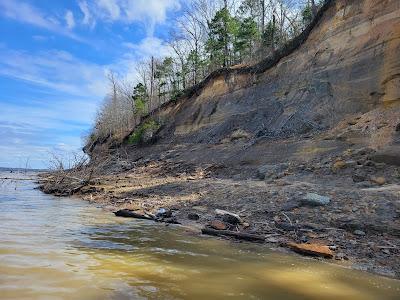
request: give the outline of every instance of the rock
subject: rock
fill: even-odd
[[[339,160],[337,161],[333,164],[332,169],[335,171],[346,168],[347,164],[343,160]]]
[[[189,213],[188,215],[188,219],[191,220],[192,220],[196,221],[200,219],[200,216],[198,214],[194,213]]]
[[[246,222],[245,222],[242,224],[244,229],[251,227],[250,226],[250,224]]]
[[[341,253],[337,253],[335,256],[335,259],[338,260],[348,260],[348,258],[344,253],[340,252]]]
[[[323,206],[329,204],[331,200],[330,198],[326,196],[322,196],[314,193],[308,193],[302,200],[301,198],[301,203],[302,205],[311,206]]]
[[[279,243],[279,239],[272,237],[269,238],[268,239],[267,237],[266,242],[271,243]]]
[[[281,208],[282,211],[290,211],[294,209],[298,208],[302,205],[301,204],[300,202],[295,200],[290,200],[292,201],[289,201],[283,204]]]
[[[170,210],[168,210],[164,208],[160,208],[156,213],[156,215],[155,213],[156,218],[168,218],[172,217],[172,211]]]
[[[275,221],[275,225],[276,227],[285,231],[293,231],[297,229],[297,226],[292,224],[288,222],[283,222]]]
[[[291,243],[287,244],[287,246],[294,251],[301,254],[306,255],[317,256],[327,258],[333,258],[333,253],[329,248],[329,246],[316,244],[304,244]]]
[[[352,233],[354,233],[354,235],[361,236],[365,236],[366,234],[364,231],[360,230],[356,230]]]
[[[375,162],[388,164],[393,165],[400,166],[400,146],[393,146],[377,152],[369,157],[369,158]]]
[[[234,225],[240,224],[241,223],[241,219],[236,217],[237,216],[234,216],[230,214],[225,214],[222,216],[222,220],[227,223]]]
[[[373,177],[369,180],[372,182],[379,185],[384,185],[386,183],[386,179],[383,177]]]
[[[216,230],[225,230],[227,229],[227,225],[223,222],[218,220],[214,220],[210,222],[210,227]]]
[[[288,165],[289,164],[283,163],[282,164],[270,165],[264,165],[258,168],[257,171],[257,178],[261,179],[259,180],[269,179],[277,175],[287,169]]]
[[[350,120],[349,122],[348,120],[348,125],[352,126],[357,124],[357,120]]]
[[[215,213],[218,215],[222,216],[224,221],[226,222],[234,225],[243,223],[243,221],[239,216],[239,215],[223,210],[217,209],[216,208]]]
[[[353,182],[356,183],[362,182],[367,180],[367,175],[365,173],[361,173],[360,171],[356,172],[352,175]]]
[[[375,151],[375,150],[365,147],[367,148],[363,148],[356,150],[358,151],[355,151],[354,155],[357,156],[362,156],[376,152]]]
[[[398,132],[400,132],[400,122],[399,124],[397,124],[396,128],[395,126],[395,131]]]
[[[360,182],[356,183],[357,187],[360,188],[371,188],[373,186],[371,182],[367,181],[362,181],[364,182]]]

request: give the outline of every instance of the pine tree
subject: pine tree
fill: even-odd
[[[223,8],[217,12],[212,20],[208,24],[209,30],[209,34],[208,39],[206,43],[206,50],[210,56],[210,60],[213,65],[217,67],[227,67],[230,62],[230,53],[235,35],[236,23],[236,19],[231,16],[227,8]]]
[[[236,34],[234,45],[235,53],[238,53],[241,62],[245,57],[251,57],[254,43],[258,38],[259,34],[258,32],[257,23],[250,17],[248,17],[239,22]]]
[[[142,83],[138,83],[134,88],[132,98],[132,102],[133,110],[135,115],[140,116],[144,114],[148,97],[148,95],[145,87]]]

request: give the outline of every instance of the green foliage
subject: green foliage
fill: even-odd
[[[242,20],[239,25],[236,34],[234,44],[235,53],[239,53],[240,59],[250,55],[252,50],[253,44],[258,38],[259,34],[258,33],[257,23],[251,18],[249,17]]]
[[[135,113],[139,115],[143,115],[145,113],[147,100],[148,98],[147,92],[145,87],[141,82],[134,87],[134,89],[132,97],[133,105]]]
[[[217,66],[228,66],[230,46],[234,40],[236,31],[238,27],[237,19],[231,16],[229,12],[225,7],[217,12],[213,19],[208,24],[209,30],[208,39],[206,43],[206,50],[209,54],[211,63]]]
[[[307,25],[311,22],[313,18],[312,7],[309,5],[306,5],[302,11],[302,17],[303,25]]]
[[[144,139],[145,134],[149,132],[153,133],[158,130],[160,126],[154,119],[150,119],[136,128],[134,132],[129,136],[128,140],[128,144],[132,145],[136,145],[141,143],[145,140]]]
[[[266,26],[266,27],[263,33],[263,44],[268,47],[272,47],[274,48],[279,42],[278,30],[279,30],[278,26],[272,21],[270,21]]]

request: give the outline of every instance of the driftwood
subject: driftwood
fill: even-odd
[[[224,236],[233,237],[237,239],[249,241],[258,241],[262,242],[265,241],[265,237],[258,235],[244,233],[227,230],[217,230],[209,228],[203,228],[202,230],[202,234],[217,236]]]
[[[4,178],[0,178],[0,180],[5,180],[20,181],[33,181],[38,179],[36,178],[14,178],[2,177]]]
[[[152,217],[148,215],[139,213],[136,213],[130,210],[125,209],[114,212],[114,214],[119,217],[130,218],[143,219],[147,220],[151,220],[155,221],[155,218]]]

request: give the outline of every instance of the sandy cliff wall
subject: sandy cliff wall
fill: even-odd
[[[225,145],[220,150],[227,151],[229,141],[243,139],[247,141],[247,156],[258,155],[259,151],[252,152],[248,147],[266,147],[265,141],[274,141],[319,134],[337,129],[333,134],[342,135],[343,139],[350,139],[352,143],[362,143],[378,148],[387,145],[399,145],[400,139],[394,129],[400,120],[400,0],[332,0],[303,44],[269,69],[260,71],[263,64],[245,68],[225,71],[209,80],[189,98],[183,99],[177,103],[166,105],[155,116],[163,121],[163,127],[157,134],[157,144],[177,145],[181,144],[214,145]],[[357,122],[351,121],[353,128],[347,129],[348,121],[356,117]],[[296,153],[305,153],[302,149]],[[237,154],[231,154],[237,158]]]
[[[332,5],[301,48],[280,61],[277,66],[260,75],[252,74],[234,74],[220,77],[208,83],[200,94],[177,105],[168,111],[166,117],[172,121],[167,131],[182,140],[194,142],[218,142],[234,131],[240,128],[255,136],[276,137],[285,137],[314,130],[321,130],[333,126],[348,115],[367,112],[379,106],[393,104],[400,101],[400,0],[355,0],[351,1],[339,0]]]

